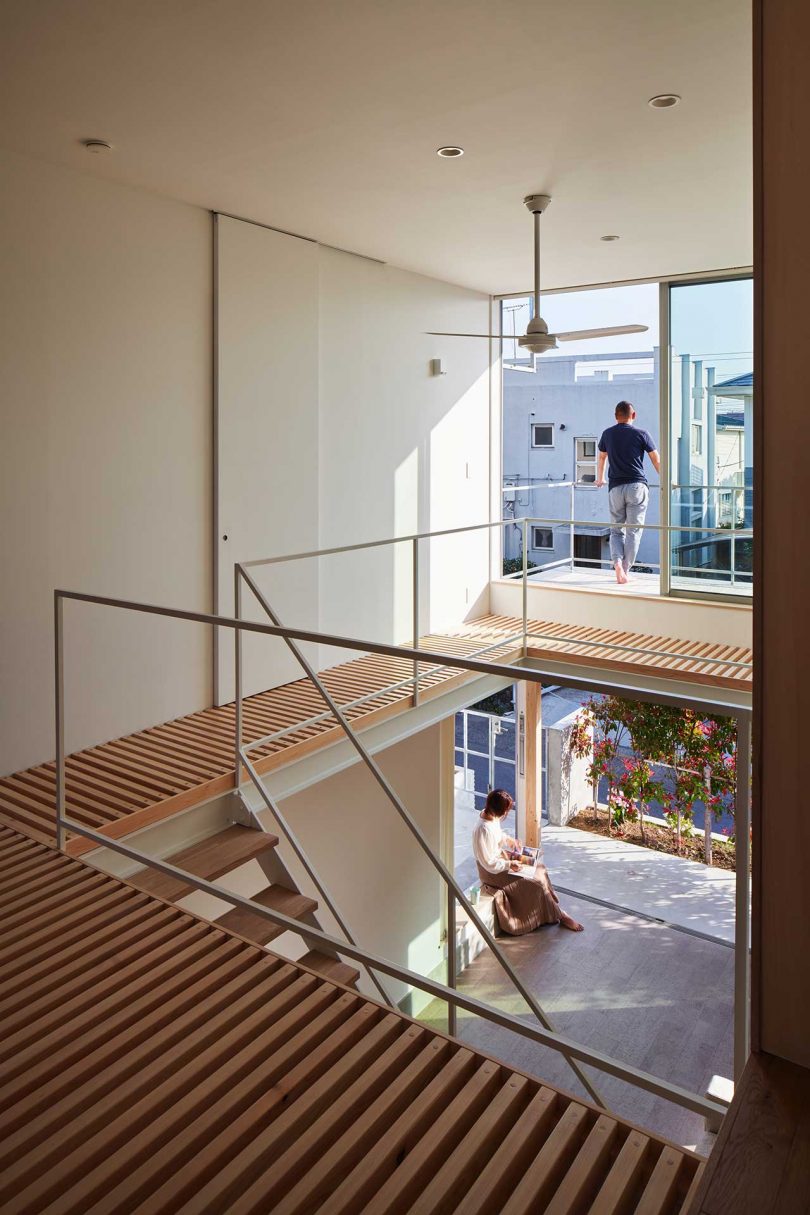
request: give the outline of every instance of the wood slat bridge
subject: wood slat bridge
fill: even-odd
[[[70,755],[65,763],[68,817],[117,838],[233,788],[234,704],[197,712]],[[617,670],[748,691],[751,685],[751,650],[603,629],[530,621],[528,653],[531,658],[584,663],[597,670]],[[308,679],[302,679],[244,699],[244,739],[248,743],[280,730],[290,730],[283,737],[252,752],[259,772],[263,774],[338,740],[343,734],[333,717],[311,724],[302,724],[324,711],[324,703]],[[340,703],[371,697],[345,714],[359,726],[372,725],[413,705],[411,687],[390,688],[413,675],[410,660],[367,655],[324,671],[321,678]],[[45,843],[54,841],[55,764],[47,763],[0,778],[0,821]],[[488,647],[487,660],[510,663],[521,654],[515,638],[523,633],[521,620],[491,614],[452,632],[422,638],[423,649],[461,657]],[[446,692],[472,677],[456,669],[424,666],[420,667],[420,697],[424,700]],[[78,856],[93,845],[76,837],[68,842],[69,851]]]
[[[274,956],[243,938],[11,830],[0,828],[0,884],[4,929],[0,953],[2,1035],[0,1052],[0,1205],[6,1215],[67,1215],[248,1213],[394,1215],[398,1212],[582,1215],[674,1215],[687,1210],[704,1166],[699,1158],[479,1053],[306,968]],[[238,856],[252,847],[240,839]]]

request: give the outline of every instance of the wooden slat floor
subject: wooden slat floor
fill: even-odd
[[[0,866],[4,929],[0,952],[2,1026],[0,1055],[0,1206],[6,1215],[83,1215],[199,1213],[259,1214],[442,1212],[673,1215],[686,1209],[704,1166],[698,1157],[588,1105],[154,897],[10,830],[0,827]]]
[[[234,705],[206,709],[73,754],[66,761],[67,806],[70,818],[118,838],[232,788]],[[728,646],[684,642],[675,639],[531,621],[529,655],[582,662],[599,669],[617,669],[701,682],[721,688],[750,688],[750,671],[728,666],[729,661],[751,663],[750,651]],[[244,702],[244,735],[249,742],[286,727],[300,727],[253,753],[262,774],[333,742],[342,734],[332,717],[310,726],[301,724],[324,710],[323,701],[307,679],[302,679],[248,698]],[[324,671],[322,677],[330,692],[343,704],[373,693],[372,699],[346,713],[351,720],[367,726],[410,707],[413,693],[407,686],[390,692],[385,689],[413,674],[410,661],[368,654]],[[51,762],[0,778],[0,821],[45,843],[54,840],[55,765]],[[522,632],[521,620],[491,614],[454,631],[422,638],[423,649],[455,655],[469,654],[486,646],[496,646],[485,657],[494,661],[511,661],[519,652],[510,640]],[[449,668],[423,667],[420,678],[421,697],[436,696],[470,677]],[[70,840],[68,849],[77,855],[93,846],[79,837]],[[622,646],[646,650],[641,655]]]

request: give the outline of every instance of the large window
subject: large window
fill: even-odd
[[[671,588],[674,592],[749,595],[752,585],[753,460],[753,291],[751,278],[672,284],[669,291],[671,366],[670,371],[670,522],[672,527],[669,551]]]
[[[644,462],[651,495],[635,569],[635,585],[664,593],[750,595],[752,582],[753,450],[752,283],[750,277],[665,284],[655,283],[549,293],[541,296],[541,311],[551,333],[632,325],[647,326],[641,333],[559,342],[558,347],[532,359],[517,344],[533,313],[531,296],[501,300],[503,344],[503,517],[517,521],[503,528],[504,573],[517,575],[522,567],[523,519],[535,520],[524,533],[530,549],[548,549],[538,542],[541,531],[553,533],[555,558],[530,574],[536,580],[596,584],[613,576],[606,544],[610,522],[606,489],[597,488],[599,437],[613,423],[616,403],[628,399],[636,410],[636,424],[649,432],[663,458],[669,481],[663,487],[650,462]],[[662,335],[666,375],[662,381],[659,323],[662,307],[670,329]]]
[[[539,580],[583,579],[584,571],[593,579],[612,577],[608,552],[603,542],[609,523],[607,489],[596,489],[599,436],[614,422],[615,405],[628,398],[636,407],[640,423],[657,438],[659,413],[658,346],[658,284],[548,294],[541,298],[542,315],[553,332],[628,324],[647,325],[647,332],[597,339],[560,342],[558,348],[532,359],[516,343],[532,316],[531,297],[502,300],[501,333],[515,336],[503,342],[503,518],[531,518],[538,522],[527,527],[528,548],[554,553],[554,558],[530,576]],[[504,528],[504,573],[518,575],[522,565],[522,528],[519,523]],[[658,570],[659,542],[657,531],[645,532],[639,558],[645,571]],[[654,487],[647,518],[652,523],[658,522],[658,490]],[[583,534],[587,535],[588,566],[583,565]],[[657,575],[646,572],[641,576],[655,580]]]

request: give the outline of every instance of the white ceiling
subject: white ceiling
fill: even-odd
[[[751,25],[749,0],[359,0],[5,0],[0,33],[0,146],[292,231],[440,278],[495,292],[524,290],[531,276],[531,221],[520,200],[526,193],[544,191],[554,198],[544,218],[543,282],[554,287],[745,265],[751,261]],[[117,149],[107,157],[92,157],[78,145],[83,137],[107,138]],[[646,99],[660,92],[678,92],[684,101],[673,110],[652,110]],[[435,148],[459,142],[467,154],[457,161],[438,159]],[[599,242],[605,233],[621,234],[619,242]]]

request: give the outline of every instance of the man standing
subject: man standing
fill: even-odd
[[[629,573],[637,555],[649,499],[649,490],[644,471],[644,453],[648,454],[655,470],[660,474],[660,458],[652,438],[646,430],[633,427],[637,412],[628,401],[620,401],[615,408],[616,424],[605,430],[599,441],[598,471],[596,484],[600,488],[604,483],[605,462],[609,464],[609,507],[612,526],[610,534],[610,552],[618,584],[627,583]]]

